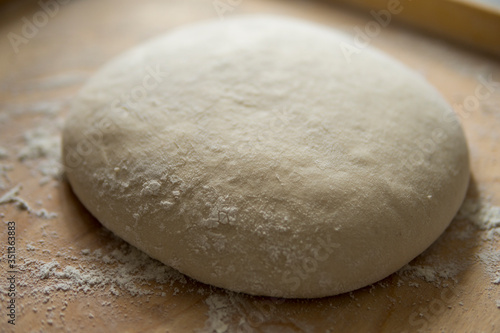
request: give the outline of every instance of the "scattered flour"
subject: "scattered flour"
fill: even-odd
[[[22,188],[22,184],[19,184],[13,188],[0,197],[0,205],[11,203],[14,203],[20,210],[24,210],[31,214],[44,219],[51,219],[55,218],[59,215],[54,212],[49,212],[45,209],[36,210],[31,207],[25,200],[18,196]]]
[[[19,152],[17,156],[20,161],[28,160],[46,157],[49,158],[57,158],[59,155],[57,151],[60,150],[60,142],[59,135],[54,135],[54,132],[44,128],[36,128],[36,129],[28,131],[23,135],[25,141],[25,145]]]
[[[103,254],[103,250],[98,249],[91,252],[88,248],[85,256],[78,259],[78,266],[65,265],[55,260],[46,263],[36,260],[28,260],[26,264],[30,266],[30,278],[42,280],[51,279],[50,285],[43,287],[43,293],[48,294],[54,291],[60,290],[76,292],[80,291],[91,294],[107,289],[110,294],[118,294],[117,288],[132,295],[144,295],[155,294],[148,288],[141,288],[151,282],[170,285],[176,282],[186,284],[187,278],[175,270],[151,258],[142,252],[123,242],[119,249],[110,250],[110,246],[105,249],[109,253]],[[42,291],[34,287],[29,294],[34,295]],[[58,254],[64,259],[72,259],[69,255]]]
[[[189,279],[175,270],[151,258],[145,254],[114,236],[109,231],[101,230],[101,235],[108,240],[106,246],[94,250],[86,249],[80,251],[81,255],[71,247],[65,248],[55,248],[43,239],[36,242],[28,243],[24,249],[18,248],[17,253],[24,253],[19,258],[16,277],[17,291],[17,302],[27,309],[31,309],[35,312],[45,305],[53,304],[51,300],[53,296],[63,293],[65,302],[69,301],[73,298],[81,298],[82,294],[94,297],[107,297],[111,300],[115,297],[124,293],[133,296],[142,296],[153,295],[162,297],[175,294],[174,290],[187,285]],[[0,284],[0,301],[3,305],[8,299],[8,284]],[[191,290],[185,292],[200,293],[199,286]],[[107,302],[101,306],[112,306],[113,302]],[[52,312],[51,308],[47,307],[47,316]],[[54,325],[61,323],[53,320]]]
[[[497,285],[500,284],[500,249],[498,250],[493,247],[483,248],[477,256],[480,261],[484,266],[486,270],[490,277],[492,283]]]
[[[205,301],[209,308],[208,313],[209,318],[206,322],[202,332],[207,332],[224,333],[228,332],[229,326],[231,322],[231,318],[234,313],[234,309],[229,301],[229,297],[225,297],[222,295],[214,294],[207,297]]]
[[[457,219],[466,219],[474,223],[475,226],[481,230],[485,231],[487,232],[483,235],[486,240],[492,240],[496,236],[500,235],[500,207],[490,205],[488,202],[484,203],[479,200],[467,199],[462,206],[457,215]]]
[[[0,148],[0,159],[4,159],[8,157],[9,156],[8,152],[5,148],[1,147]]]
[[[450,279],[457,283],[456,276],[463,270],[461,266],[455,263],[443,262],[437,261],[432,265],[419,265],[407,264],[397,273],[401,275],[408,276],[414,278],[418,278],[434,284],[438,286],[442,286],[443,280],[447,280]]]
[[[0,163],[0,190],[4,190],[8,185],[10,182],[9,175],[8,177],[8,172],[12,171],[14,169],[12,165]]]
[[[28,131],[23,136],[25,145],[20,150],[17,156],[18,160],[22,162],[31,168],[38,170],[40,174],[44,176],[40,182],[41,186],[42,185],[48,182],[49,176],[57,180],[60,179],[63,171],[63,167],[61,163],[61,147],[60,128],[62,123],[62,119],[59,119],[58,121]]]

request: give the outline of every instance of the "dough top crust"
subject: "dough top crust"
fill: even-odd
[[[371,48],[363,49],[348,61],[342,49],[353,40],[329,28],[289,18],[266,16],[244,16],[222,21],[204,22],[180,28],[140,45],[111,61],[94,75],[75,98],[63,132],[63,153],[67,176],[77,197],[104,226],[151,256],[204,283],[252,294],[285,297],[322,297],[353,290],[378,281],[402,267],[428,247],[446,229],[464,198],[469,178],[468,153],[464,134],[452,109],[424,79],[395,60]]]

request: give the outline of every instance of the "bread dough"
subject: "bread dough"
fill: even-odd
[[[106,227],[147,254],[199,281],[228,289],[258,295],[305,298],[327,296],[349,291],[374,283],[399,269],[427,248],[448,226],[464,197],[469,177],[468,152],[462,128],[449,105],[424,79],[395,60],[372,49],[363,49],[348,62],[341,48],[353,39],[316,24],[272,16],[247,16],[224,20],[205,22],[181,28],[139,46],[114,59],[92,77],[75,98],[63,132],[65,169],[73,190],[90,212]]]

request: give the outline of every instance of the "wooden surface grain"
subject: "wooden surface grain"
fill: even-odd
[[[61,266],[70,265],[86,269],[105,264],[85,262],[82,249],[102,249],[105,254],[123,246],[123,242],[113,237],[78,202],[64,178],[41,184],[42,175],[34,168],[49,157],[40,156],[32,160],[19,160],[18,155],[26,141],[24,133],[51,123],[57,128],[67,110],[69,101],[87,79],[106,61],[135,44],[180,25],[208,18],[222,19],[230,15],[268,13],[293,16],[328,25],[353,35],[353,44],[357,32],[374,19],[368,14],[325,2],[272,0],[212,1],[189,1],[73,0],[59,3],[45,22],[38,1],[18,1],[0,4],[0,146],[7,150],[8,156],[0,160],[0,165],[7,166],[0,195],[21,183],[20,197],[35,206],[57,214],[56,218],[44,219],[10,204],[0,205],[1,221],[16,221],[16,246],[19,266],[25,269],[18,273],[17,298],[16,326],[7,325],[5,287],[7,274],[6,253],[7,225],[0,224],[1,249],[0,274],[2,285],[0,327],[1,332],[172,332],[213,331],[209,323],[227,323],[219,326],[221,332],[500,332],[500,310],[494,302],[500,298],[500,285],[492,284],[486,268],[477,258],[487,248],[500,250],[497,240],[485,241],[480,231],[472,232],[470,237],[454,237],[463,229],[469,228],[469,221],[455,220],[435,244],[411,264],[418,265],[438,257],[441,263],[460,263],[462,268],[452,279],[440,278],[440,286],[417,277],[394,274],[378,283],[348,294],[313,300],[284,300],[233,294],[190,280],[162,285],[153,281],[142,287],[151,290],[162,290],[162,294],[134,295],[124,290],[116,294],[105,288],[99,291],[52,290],[46,294],[30,292],[58,282],[51,278],[42,279],[37,268],[56,259]],[[462,106],[474,97],[483,80],[500,81],[500,61],[475,52],[391,23],[369,38],[366,43],[381,49],[420,73],[443,94],[460,116],[470,146],[472,175],[468,198],[487,198],[492,205],[500,205],[500,137],[500,83],[491,84],[492,93],[478,102],[469,113]],[[39,23],[34,31],[24,31],[27,22]],[[220,303],[206,302],[215,297]],[[352,44],[361,49],[365,46]]]

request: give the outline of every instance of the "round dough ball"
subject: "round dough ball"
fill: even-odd
[[[421,253],[446,229],[463,200],[469,179],[468,152],[462,128],[449,105],[425,80],[396,61],[372,49],[364,49],[348,58],[344,52],[353,40],[325,27],[292,19],[268,16],[252,16],[197,24],[178,29],[135,48],[113,60],[91,78],[75,99],[63,132],[66,174],[78,198],[103,225],[152,257],[199,281],[228,289],[258,295],[305,298],[327,296],[354,290],[387,277]]]

